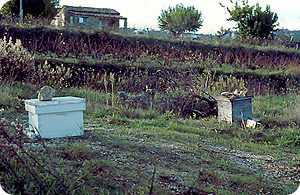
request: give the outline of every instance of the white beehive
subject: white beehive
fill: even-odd
[[[29,120],[29,130],[37,131],[39,135],[43,138],[55,138],[69,136],[74,136],[83,135],[84,131],[83,126],[83,112],[86,108],[85,103],[85,99],[76,97],[57,97],[49,101],[42,101],[35,99],[25,100],[25,108],[28,112]]]
[[[253,118],[252,111],[252,96],[248,96],[244,97],[241,97],[229,99],[230,98],[220,97],[216,98],[218,106],[218,117],[219,121],[226,121],[231,123],[234,121],[246,121]]]

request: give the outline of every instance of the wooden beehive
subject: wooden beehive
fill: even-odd
[[[217,100],[218,108],[218,117],[219,121],[226,121],[231,123],[235,121],[247,121],[248,119],[252,119],[253,115],[252,114],[252,96],[233,98],[232,99],[221,96],[216,99]]]

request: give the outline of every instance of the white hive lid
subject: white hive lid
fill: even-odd
[[[62,112],[78,110],[85,110],[85,99],[83,98],[68,96],[66,97],[56,97],[54,98],[50,101],[41,101],[37,99],[35,99],[25,100],[25,107],[26,111],[33,112],[31,113],[41,114],[57,112]]]
[[[80,103],[85,102],[85,99],[83,98],[74,97],[70,96],[65,96],[67,97],[56,97],[51,99],[53,100],[49,101],[41,101],[37,99],[33,99],[25,100],[25,104],[31,105],[34,106],[43,106],[52,105],[63,104],[76,103]]]

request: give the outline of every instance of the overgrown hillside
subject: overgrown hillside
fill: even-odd
[[[145,84],[150,87],[164,90],[175,82],[180,85],[177,80],[191,76],[199,77],[203,74],[213,74],[214,81],[219,79],[220,75],[226,79],[232,75],[239,79],[244,79],[246,87],[253,93],[265,93],[272,90],[278,93],[287,92],[286,89],[294,89],[299,87],[299,82],[300,52],[269,50],[260,50],[242,47],[217,46],[193,42],[173,41],[143,37],[134,37],[117,35],[106,32],[85,33],[79,31],[57,30],[46,28],[22,28],[0,25],[0,37],[12,38],[13,43],[16,39],[21,40],[22,44],[35,57],[35,67],[47,62],[52,67],[64,66],[70,68],[69,73],[69,78],[64,78],[69,85],[78,86],[91,81],[91,76],[94,80],[99,80],[103,76],[104,72],[113,72],[121,80],[126,80],[129,76],[137,92],[145,90]],[[96,88],[101,87],[91,83],[89,84]],[[139,82],[141,79],[148,82]],[[131,90],[125,87],[124,90]]]
[[[300,52],[287,52],[272,50],[259,50],[241,47],[217,46],[205,44],[198,42],[171,41],[144,37],[127,37],[104,32],[86,33],[78,31],[59,30],[55,30],[47,28],[20,28],[0,25],[0,37],[6,36],[21,40],[24,47],[32,52],[52,57],[65,58],[71,57],[82,58],[89,58],[97,60],[101,64],[106,61],[110,62],[110,60],[117,65],[131,65],[137,61],[141,60],[140,66],[149,66],[149,60],[154,61],[153,65],[165,68],[171,68],[175,66],[179,68],[184,68],[196,65],[207,68],[216,68],[223,64],[231,65],[234,68],[249,69],[253,70],[260,69],[265,69],[286,71],[297,67],[300,63]]]

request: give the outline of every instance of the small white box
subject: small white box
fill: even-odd
[[[256,128],[258,124],[259,125],[260,124],[260,120],[258,119],[253,119],[255,118],[251,119],[248,119],[246,125],[246,127],[251,128]]]
[[[28,111],[29,121],[29,131],[38,131],[39,135],[43,138],[55,138],[69,136],[74,136],[83,135],[84,131],[83,126],[83,112],[86,108],[85,103],[85,99],[76,97],[57,97],[49,101],[40,101],[36,99],[25,100],[25,110]]]

